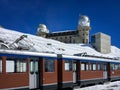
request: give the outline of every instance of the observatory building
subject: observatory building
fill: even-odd
[[[46,26],[47,25],[41,24],[40,23],[37,29],[37,34],[36,32],[37,35],[45,38],[46,36],[49,32],[49,31]]]
[[[40,36],[45,37],[43,38],[48,38],[60,41],[60,42],[69,43],[78,43],[87,44],[91,44],[94,48],[95,49],[99,52],[106,54],[111,52],[111,37],[109,35],[102,33],[98,33],[94,35],[91,36],[91,43],[89,43],[89,33],[91,29],[90,24],[90,20],[88,16],[84,15],[80,15],[79,18],[78,22],[78,26],[77,26],[76,30],[70,30],[55,32],[49,33],[49,31],[46,26],[47,25],[41,24],[40,24],[37,30],[37,35]]]
[[[91,28],[90,26],[90,22],[89,17],[85,15],[81,15],[79,18],[78,22],[78,26],[77,26],[76,30],[72,30],[62,31],[50,33],[49,32],[47,28],[44,24],[40,24],[37,31],[37,35],[44,37],[49,38],[60,41],[66,43],[87,43],[85,44],[89,43],[89,32]]]

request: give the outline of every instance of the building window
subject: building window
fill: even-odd
[[[88,39],[86,39],[86,43],[88,43]]]
[[[73,41],[74,44],[76,42],[74,38]]]
[[[46,59],[44,60],[45,64],[45,72],[54,72],[55,70],[55,60]]]
[[[83,35],[84,37],[84,32]]]
[[[69,44],[70,43],[72,42],[72,37],[70,36]]]
[[[85,40],[83,38],[82,42],[85,43]]]
[[[62,37],[60,37],[60,41],[62,42]]]
[[[95,35],[94,35],[92,36],[91,37],[91,43],[95,43]]]
[[[26,72],[27,70],[27,61],[23,59],[19,58],[15,59],[17,58],[13,59],[7,59],[6,62],[6,72]]]
[[[2,60],[0,58],[0,74],[2,71]]]
[[[72,71],[72,60],[65,60],[65,71]]]

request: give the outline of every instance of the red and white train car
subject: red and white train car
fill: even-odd
[[[60,90],[66,88],[69,90],[74,88],[74,85],[78,85],[80,86],[84,85],[93,84],[103,83],[106,81],[110,81],[119,80],[120,78],[120,61],[118,60],[104,59],[100,58],[73,56],[52,54],[33,52],[22,51],[8,50],[0,50],[0,89],[8,89],[17,90],[15,89],[21,90],[25,89],[26,90],[31,89],[50,90]]]

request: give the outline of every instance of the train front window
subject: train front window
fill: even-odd
[[[45,67],[45,72],[54,72],[55,70],[55,60],[47,59],[47,57],[44,61],[45,65],[44,63]]]
[[[2,71],[2,60],[0,58],[0,74]]]
[[[65,60],[65,71],[72,71],[72,60]]]

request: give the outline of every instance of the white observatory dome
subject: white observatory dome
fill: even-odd
[[[90,26],[90,21],[88,16],[84,15],[80,15],[79,24],[78,22],[79,26]]]
[[[39,24],[37,31],[39,33],[49,33],[49,31],[46,26],[45,24]]]

